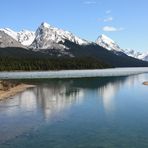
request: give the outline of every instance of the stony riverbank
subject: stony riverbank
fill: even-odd
[[[16,82],[12,81],[0,81],[0,100],[6,99],[16,95],[16,94],[25,90],[28,88],[36,87],[34,85],[30,85]]]
[[[142,83],[145,85],[148,85],[148,81]]]

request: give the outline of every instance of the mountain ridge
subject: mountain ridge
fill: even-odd
[[[0,29],[0,31],[2,31],[4,32],[20,43],[25,47],[34,49],[34,51],[37,51],[41,49],[49,49],[47,48],[54,49],[63,50],[63,53],[68,54],[67,50],[69,49],[64,44],[65,40],[68,40],[77,44],[82,45],[92,44],[95,43],[104,48],[115,53],[117,55],[123,55],[123,56],[127,55],[131,57],[136,58],[140,60],[148,61],[148,52],[144,53],[135,51],[136,50],[130,49],[123,49],[113,40],[107,36],[103,34],[99,36],[95,42],[91,42],[76,36],[70,32],[68,31],[63,30],[48,24],[49,23],[44,22],[43,21],[39,27],[38,27],[36,31],[23,30],[18,32],[16,32],[8,28],[4,28]]]
[[[26,50],[16,49],[14,48],[12,49],[13,46],[8,49],[4,48],[4,46],[0,49],[0,53],[2,56],[2,53],[6,55],[12,56],[16,58],[20,56],[20,55],[25,58],[29,57],[31,53],[32,57],[39,56],[40,58],[41,54],[43,58],[45,57],[49,58],[53,57],[58,58],[62,57],[73,58],[88,58],[86,57],[97,59],[105,63],[114,67],[137,67],[148,66],[148,62],[145,62],[132,57],[130,57],[125,53],[123,51],[114,41],[104,35],[100,36],[103,38],[102,39],[101,41],[96,43],[94,42],[90,42],[80,38],[69,32],[52,26],[46,23],[42,23],[34,34],[35,34],[35,37],[31,45],[27,46],[24,46],[17,41],[13,37],[12,40],[13,40],[20,45],[21,48],[28,49]],[[20,38],[22,42],[27,40],[23,38],[24,33]],[[11,37],[3,31],[0,31],[7,36]],[[17,35],[14,33],[7,29],[7,31],[12,32],[10,33]],[[103,44],[108,46],[108,50],[104,45],[103,47]],[[111,46],[115,48],[112,50]],[[117,49],[120,48],[119,50]]]

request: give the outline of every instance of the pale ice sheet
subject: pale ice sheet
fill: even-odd
[[[133,75],[137,74],[148,73],[148,68],[112,68],[110,69],[92,70],[70,70],[52,71],[44,71],[36,72],[38,71],[26,72],[0,72],[0,79],[31,79],[48,78],[75,78],[92,77],[103,77],[120,76],[126,76]]]

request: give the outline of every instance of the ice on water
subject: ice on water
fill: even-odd
[[[44,71],[36,72],[0,72],[0,79],[29,79],[46,78],[75,78],[92,77],[103,77],[120,76],[126,76],[131,75],[144,73],[148,73],[148,68],[111,68],[109,69],[90,70],[68,70],[54,71],[50,71],[42,72]]]

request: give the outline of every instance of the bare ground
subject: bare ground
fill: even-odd
[[[8,89],[9,90],[0,90],[0,101],[4,99],[6,99],[16,95],[18,93],[22,92],[28,88],[36,87],[33,85],[24,84],[20,84],[18,85],[13,87]]]

